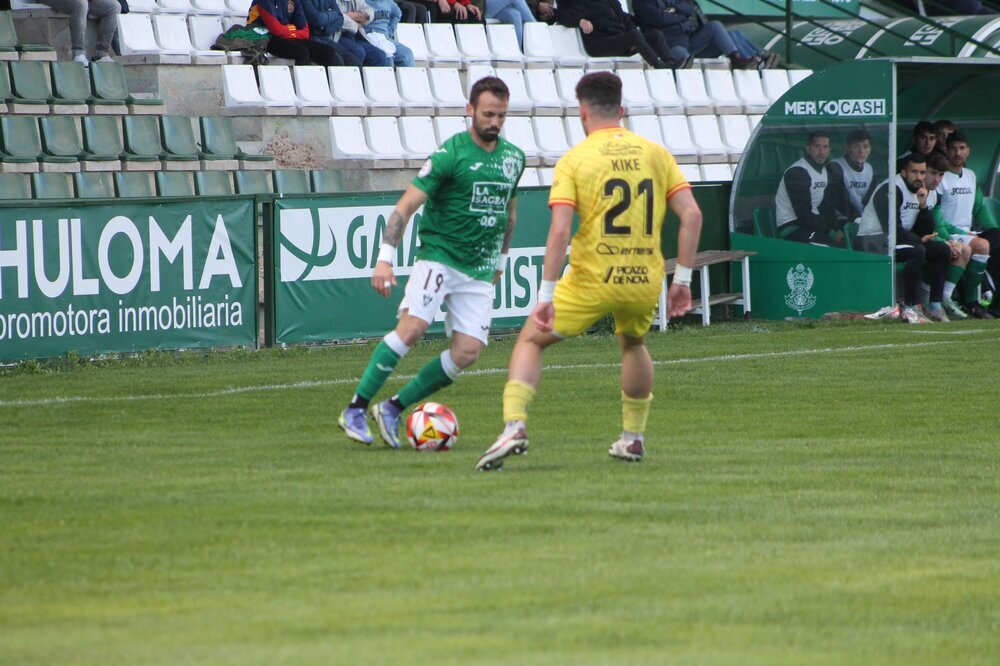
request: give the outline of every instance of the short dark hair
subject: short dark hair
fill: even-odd
[[[822,130],[817,130],[809,133],[807,140],[806,145],[812,144],[815,139],[820,138],[825,138],[829,139],[830,135],[828,131]]]
[[[473,107],[477,106],[480,95],[484,92],[489,92],[498,98],[504,101],[509,100],[510,95],[509,88],[502,79],[494,76],[487,76],[476,81],[471,88],[469,100]]]
[[[849,132],[846,137],[846,144],[859,143],[865,141],[872,142],[872,137],[865,129],[856,129]]]
[[[927,167],[943,173],[949,171],[949,164],[948,160],[944,154],[935,150],[930,155],[926,156]]]
[[[908,163],[918,165],[922,164],[926,165],[927,159],[924,154],[915,151],[912,152],[904,158],[900,160],[900,169],[905,168]]]
[[[575,92],[579,101],[586,104],[592,111],[601,116],[608,117],[617,117],[622,103],[621,98],[622,84],[620,78],[611,72],[596,72],[584,75],[576,85]]]
[[[956,126],[954,122],[950,120],[945,119],[941,119],[933,123],[933,127],[935,132],[944,129],[954,131],[956,130]]]
[[[931,122],[927,121],[919,121],[914,127],[912,133],[914,137],[927,133],[936,134],[934,126]]]
[[[953,143],[960,142],[964,143],[968,146],[969,142],[965,134],[957,131],[950,134],[947,138],[946,142],[949,147]]]

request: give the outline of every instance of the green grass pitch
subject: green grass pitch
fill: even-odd
[[[978,322],[916,327],[885,323],[805,324],[757,323],[685,328],[648,338],[658,371],[644,462],[631,465],[610,460],[605,451],[620,429],[617,348],[608,336],[574,340],[552,349],[530,420],[531,454],[510,460],[502,473],[474,474],[473,463],[500,431],[500,398],[512,340],[498,339],[440,400],[455,408],[462,435],[453,452],[424,454],[351,444],[335,421],[366,361],[371,346],[171,356],[162,354],[100,364],[31,365],[0,374],[0,664],[255,664],[725,664],[985,664],[1000,664],[1000,322]],[[430,340],[403,361],[400,374],[412,374],[444,344]]]

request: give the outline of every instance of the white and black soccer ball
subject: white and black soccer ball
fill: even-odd
[[[407,438],[412,447],[419,451],[448,451],[456,444],[459,433],[459,426],[458,421],[453,411],[445,405],[434,402],[427,402],[416,408],[410,415],[407,421]]]

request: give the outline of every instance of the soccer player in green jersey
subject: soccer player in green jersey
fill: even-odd
[[[392,265],[407,222],[422,204],[426,206],[417,232],[420,243],[417,258],[404,292],[397,326],[377,346],[350,402],[339,417],[339,424],[349,438],[369,445],[373,439],[366,418],[366,408],[378,426],[383,441],[392,448],[400,448],[399,424],[402,411],[454,382],[460,371],[474,363],[488,340],[495,283],[502,273],[515,224],[515,194],[526,160],[523,151],[499,136],[507,114],[509,90],[501,79],[487,76],[472,85],[467,113],[472,119],[471,128],[448,139],[427,160],[390,215],[372,278],[372,286],[382,297],[390,297],[397,282]],[[451,339],[450,348],[421,368],[415,377],[390,399],[374,404],[369,404],[411,347],[421,339],[443,303],[447,304],[446,329]]]

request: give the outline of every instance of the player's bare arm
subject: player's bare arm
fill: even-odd
[[[395,255],[395,251],[402,239],[407,224],[414,214],[427,200],[427,195],[412,184],[404,193],[397,203],[389,218],[381,243],[379,257],[372,275],[372,286],[381,296],[386,297],[390,296],[392,289],[397,283],[393,269],[392,260]]]
[[[690,189],[684,189],[677,192],[670,198],[669,203],[670,209],[680,218],[680,226],[678,236],[678,250],[677,265],[691,267],[697,250],[702,224],[702,214]],[[691,308],[691,295],[690,286],[680,284],[676,281],[672,281],[668,291],[669,308],[668,315],[672,317],[681,317]]]
[[[547,239],[542,278],[543,282],[553,283],[557,281],[563,268],[570,239],[570,234],[574,211],[574,207],[563,204],[557,204],[552,207],[552,219]],[[531,319],[541,332],[548,332],[552,330],[555,312],[551,298],[544,300],[540,298],[532,313]]]
[[[495,272],[493,283],[497,283],[502,275],[504,270],[505,259],[509,250],[516,222],[516,198],[512,198],[508,205],[508,221],[501,247],[501,256],[504,260],[499,263]]]

